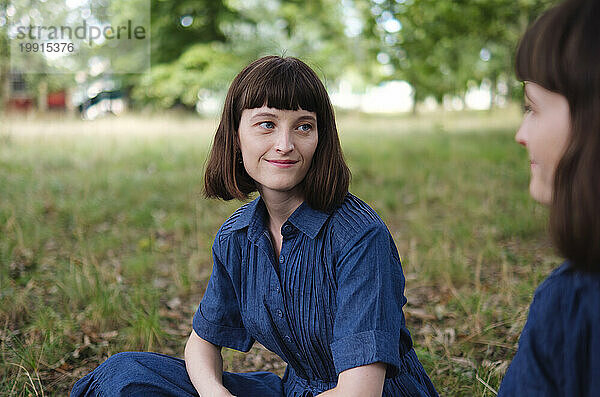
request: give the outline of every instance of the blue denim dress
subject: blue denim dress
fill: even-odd
[[[506,397],[519,396],[574,396],[583,397],[600,396],[600,274],[587,274],[576,270],[567,262],[553,272],[537,289],[529,311],[528,319],[520,337],[518,351],[509,367],[499,390],[498,396]]]
[[[388,364],[383,396],[438,396],[412,348],[411,335],[406,327],[402,307],[407,302],[403,294],[405,282],[398,253],[389,231],[376,212],[355,196],[348,194],[343,204],[330,214],[315,210],[305,203],[299,206],[282,227],[283,242],[279,258],[275,257],[267,227],[267,210],[260,197],[237,210],[220,228],[213,243],[213,271],[205,293],[193,319],[193,329],[202,338],[213,344],[247,352],[257,340],[289,364],[282,379],[271,373],[223,374],[224,383],[236,396],[315,396],[335,386],[340,372],[355,367],[378,362]],[[169,368],[174,359],[158,355],[150,356],[137,353],[136,361],[145,361],[140,366]],[[130,357],[125,359],[129,368],[134,365]],[[190,382],[180,379],[173,383]]]

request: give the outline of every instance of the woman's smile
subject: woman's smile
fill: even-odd
[[[266,160],[266,161],[275,166],[279,168],[290,168],[299,162],[297,161],[299,160]]]

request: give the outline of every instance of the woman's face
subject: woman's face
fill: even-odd
[[[257,182],[260,193],[264,195],[269,191],[282,192],[290,192],[303,180],[311,164],[313,155],[317,146],[318,140],[316,113],[303,110],[281,110],[264,106],[260,108],[244,109],[241,116],[238,132],[244,166],[248,174]]]
[[[570,130],[570,114],[568,102],[565,97],[557,93],[552,92],[533,82],[525,82],[525,100],[526,112],[521,125],[515,136],[516,141],[526,147],[529,154],[531,167],[530,194],[537,201],[543,204],[551,204],[555,169],[565,150]]]

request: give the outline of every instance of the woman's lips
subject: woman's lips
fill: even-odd
[[[280,168],[289,168],[291,167],[299,161],[291,160],[268,160],[266,161],[273,165]]]

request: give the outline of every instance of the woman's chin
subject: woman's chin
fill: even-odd
[[[263,195],[265,191],[280,193],[286,193],[290,194],[295,193],[296,189],[298,186],[298,184],[271,184],[267,185],[262,185],[260,190]]]
[[[552,195],[550,189],[547,188],[536,183],[532,180],[530,184],[530,188],[529,189],[531,197],[536,201],[541,204],[548,206],[551,202],[551,197]]]

